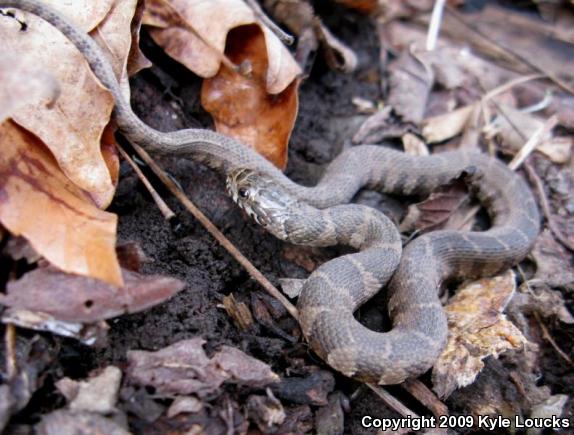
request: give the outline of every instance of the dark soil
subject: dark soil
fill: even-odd
[[[63,376],[83,379],[91,370],[112,364],[125,368],[126,352],[131,349],[156,350],[186,338],[201,336],[207,341],[206,348],[209,354],[223,344],[232,345],[268,363],[281,377],[306,376],[318,368],[329,370],[301,341],[297,323],[285,312],[273,318],[280,331],[258,322],[249,331],[241,331],[221,306],[223,297],[231,294],[250,307],[259,300],[281,312],[254,280],[176,201],[158,187],[170,206],[177,214],[177,222],[166,222],[132,170],[123,162],[117,195],[109,211],[119,214],[119,242],[136,241],[153,261],[145,265],[144,272],[172,275],[187,282],[186,289],[165,303],[142,313],[123,316],[111,321],[108,346],[102,349],[91,349],[74,341],[45,334],[45,339],[59,352],[49,372],[45,385],[13,422],[12,430],[34,423],[40,414],[63,405],[63,399],[54,391],[53,382]],[[323,168],[346,145],[362,120],[351,100],[357,96],[372,100],[381,99],[378,38],[373,24],[366,18],[350,13],[338,14],[333,11],[336,32],[358,53],[361,67],[352,76],[329,71],[319,58],[308,79],[301,84],[299,116],[290,144],[287,175],[297,182],[311,185],[319,179]],[[306,257],[310,252],[286,246],[249,220],[226,196],[223,177],[200,165],[185,159],[163,158],[158,161],[181,185],[190,198],[254,265],[277,286],[280,277],[305,278],[309,272],[292,260],[294,251]],[[147,38],[143,38],[143,49],[155,66],[132,79],[132,104],[144,121],[156,128],[166,131],[195,126],[211,127],[210,117],[199,106],[200,79],[170,59]],[[520,412],[523,393],[511,376],[517,365],[516,360],[503,358],[499,361],[489,361],[476,384],[455,393],[446,403],[453,414],[468,414],[466,397],[480,396],[493,389]],[[159,416],[169,402],[153,399],[153,392],[125,387],[118,407],[128,412],[130,428],[136,433],[183,433],[193,420],[171,422]],[[361,427],[361,418],[366,415],[377,417],[399,417],[368,389],[335,373],[335,390],[341,392],[349,405],[345,418],[345,433],[359,434],[375,432]],[[574,394],[574,370],[545,343],[538,366],[543,369],[543,376],[537,383],[549,386],[553,393]],[[241,405],[245,395],[240,388],[229,386],[212,399],[205,418],[211,419],[208,433],[225,433],[221,411],[230,403]],[[384,329],[385,309],[380,296],[361,310],[359,317],[373,329]],[[300,412],[314,428],[313,417],[320,407],[280,398],[289,415]],[[378,195],[363,195],[362,200],[391,212],[396,219],[405,210],[403,205]],[[574,328],[557,324],[549,326],[554,337],[571,357]],[[390,391],[419,414],[430,415],[426,409],[399,387],[390,387]],[[242,411],[237,407],[235,420],[242,420]]]

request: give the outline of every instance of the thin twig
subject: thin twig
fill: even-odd
[[[543,213],[549,228],[559,242],[565,247],[574,253],[574,245],[562,231],[558,226],[550,209],[549,203],[545,193],[543,184],[541,179],[536,172],[536,171],[529,161],[525,161],[524,168],[529,179],[534,184]]]
[[[489,91],[481,99],[482,102],[488,101],[515,86],[525,83],[529,81],[541,79],[547,77],[543,74],[530,74],[532,75],[522,76],[509,81]]]
[[[392,409],[400,414],[405,417],[409,416],[413,418],[419,418],[419,415],[414,412],[407,407],[387,391],[381,387],[370,383],[365,384]]]
[[[436,47],[437,42],[443,15],[444,8],[447,0],[436,0],[433,8],[428,30],[427,34],[426,45],[426,51],[433,51]]]
[[[428,408],[437,417],[445,415],[449,415],[448,407],[437,397],[435,393],[430,390],[424,383],[417,379],[410,379],[403,383],[402,387],[420,402]]]
[[[12,380],[17,374],[18,370],[17,366],[16,353],[16,327],[12,324],[6,324],[5,335],[5,362],[7,378]]]
[[[247,271],[260,285],[274,297],[279,300],[291,315],[298,320],[298,312],[295,306],[264,276],[218,229],[192,202],[176,184],[138,144],[131,144],[138,154],[150,167],[158,177],[170,191],[182,204],[204,227]]]
[[[570,85],[559,78],[552,72],[548,71],[544,68],[534,64],[528,59],[521,55],[502,45],[498,42],[472,24],[468,23],[466,19],[451,7],[447,5],[445,9],[451,16],[467,28],[485,40],[494,45],[504,52],[508,56],[530,68],[532,70],[543,74],[558,86],[574,96],[574,89]]]
[[[138,166],[130,157],[120,145],[118,145],[117,148],[121,155],[129,164],[140,179],[152,197],[152,198],[167,221],[171,220],[176,215],[169,207],[153,187],[149,181]]]
[[[274,22],[268,17],[255,0],[245,0],[246,4],[252,9],[254,13],[261,22],[263,24],[268,28],[285,44],[290,46],[295,42],[295,38],[284,31]]]
[[[532,135],[508,165],[511,170],[515,170],[520,167],[527,157],[531,154],[547,135],[558,123],[558,119],[556,115],[553,115],[539,128]]]
[[[536,319],[538,323],[541,328],[543,336],[552,346],[560,356],[570,364],[574,366],[574,362],[557,344],[550,334],[548,330],[540,318],[537,312],[534,313]]]

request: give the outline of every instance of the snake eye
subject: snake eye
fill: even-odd
[[[242,198],[248,198],[249,196],[249,192],[247,188],[243,188],[243,187],[238,190],[239,197],[240,196]]]

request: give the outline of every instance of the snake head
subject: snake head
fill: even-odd
[[[280,186],[268,175],[248,169],[240,169],[229,172],[226,182],[227,190],[232,199],[257,223],[282,240],[287,240],[288,236],[285,225],[292,212],[292,207],[297,201],[284,189]]]

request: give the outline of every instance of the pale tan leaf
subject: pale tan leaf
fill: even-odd
[[[42,2],[59,11],[65,16],[73,19],[75,24],[86,32],[93,30],[104,18],[109,12],[113,4],[117,0],[100,0],[96,1],[90,0],[76,0],[72,1],[52,0],[42,0]]]
[[[100,142],[103,131],[109,121],[114,102],[112,96],[97,82],[79,51],[57,30],[38,17],[17,11],[17,17],[27,23],[26,32],[20,31],[19,21],[9,17],[0,17],[0,35],[5,51],[17,56],[24,56],[51,73],[60,83],[61,95],[53,106],[49,108],[36,104],[29,104],[17,111],[12,117],[18,123],[41,138],[52,152],[62,169],[71,180],[90,194],[99,205],[104,206],[111,201],[115,188],[100,149]],[[104,43],[103,49],[118,72],[122,70],[129,50],[131,37],[129,32],[130,14],[127,10],[130,3],[135,8],[135,1],[118,2],[116,7],[114,1],[96,2],[59,2],[54,0],[52,6],[75,22],[79,22],[85,31],[93,30]],[[96,27],[103,19],[103,27]],[[116,31],[123,26],[125,31]],[[124,39],[119,43],[113,42],[119,39]]]
[[[435,143],[444,141],[462,133],[472,113],[475,109],[475,105],[470,105],[455,110],[451,112],[425,119],[424,123],[422,133],[426,141],[430,143]]]
[[[417,136],[407,131],[402,137],[403,146],[406,153],[410,155],[417,156],[426,156],[430,154],[427,146],[424,141]]]
[[[507,350],[521,348],[527,341],[515,325],[508,321],[502,313],[516,288],[514,272],[510,271],[492,278],[481,279],[466,285],[458,291],[445,308],[449,326],[449,336],[447,346],[435,364],[432,375],[434,389],[440,397],[446,397],[457,388],[471,384],[484,366],[483,360],[490,355],[496,357]]]
[[[229,32],[236,27],[253,24],[258,25],[263,33],[268,61],[268,68],[265,75],[266,91],[271,94],[277,94],[285,90],[301,73],[300,68],[287,49],[273,32],[259,22],[253,11],[241,0],[149,0],[146,5],[143,23],[153,27],[150,31],[152,38],[172,57],[200,76],[206,78],[214,76],[219,70]]]
[[[132,47],[132,33],[130,24],[136,10],[137,0],[121,0],[113,3],[109,12],[105,17],[90,34],[108,55],[108,59],[113,59],[112,66],[116,77],[118,77],[125,97],[129,100],[130,91],[127,70],[128,55]]]
[[[53,104],[60,92],[60,88],[58,83],[52,75],[46,72],[40,67],[22,56],[18,56],[7,54],[3,54],[0,58],[0,124],[20,108],[28,104],[34,104],[41,103],[47,105]]]
[[[39,140],[9,120],[0,126],[0,146],[3,151],[0,155],[0,221],[13,234],[23,236],[29,240],[35,250],[53,264],[68,272],[96,277],[114,285],[122,285],[122,280],[114,246],[117,219],[115,215],[99,210],[88,195],[69,180],[60,170],[53,157]]]

